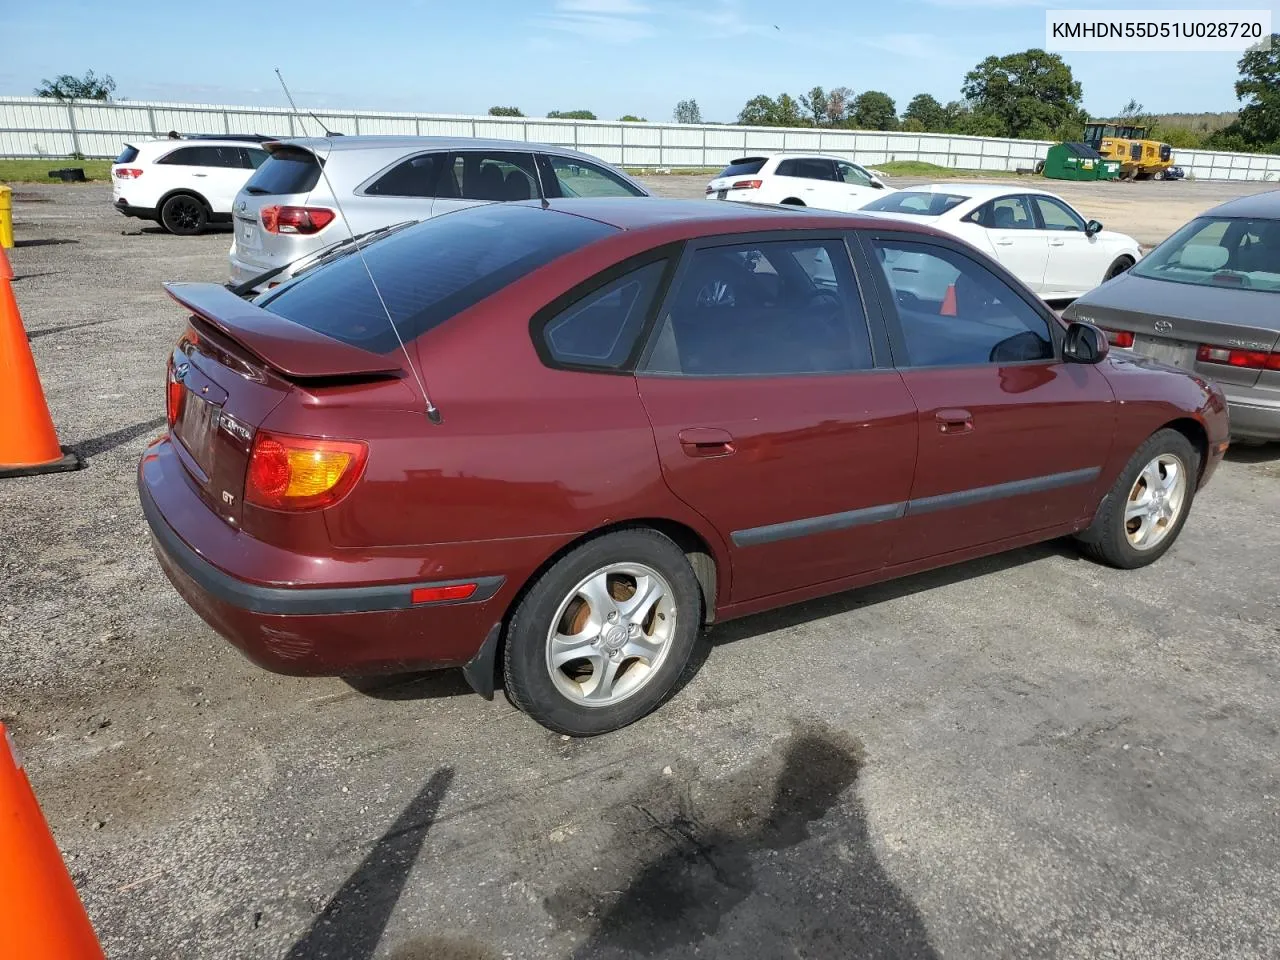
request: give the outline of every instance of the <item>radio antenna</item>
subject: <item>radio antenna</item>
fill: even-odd
[[[317,158],[321,175],[343,221],[353,239],[355,251],[370,282],[412,374],[420,389],[425,405],[425,412],[431,423],[438,424],[442,422],[440,411],[431,401],[424,380],[405,343],[370,268],[364,253],[364,245],[353,229],[323,162]],[[278,67],[275,72],[294,114],[301,120],[301,114]],[[326,135],[324,139],[331,152],[333,144]],[[323,124],[312,114],[313,119],[325,129]]]

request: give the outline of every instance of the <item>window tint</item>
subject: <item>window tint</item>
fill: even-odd
[[[193,146],[178,149],[157,160],[157,163],[171,165],[238,168],[242,166],[239,147]]]
[[[1077,214],[1063,203],[1054,198],[1034,195],[1033,199],[1037,206],[1045,229],[1051,230],[1084,231],[1086,225],[1084,220]]]
[[[121,152],[115,159],[114,163],[129,163],[136,159],[139,153],[138,149],[131,145],[126,144]]]
[[[362,257],[347,257],[309,271],[256,303],[263,308],[330,337],[375,352],[389,352],[398,346],[381,305],[383,300],[407,342],[545,264],[617,230],[602,223],[535,207],[501,205],[481,207],[431,219],[370,245]]]
[[[321,161],[309,151],[298,148],[282,147],[271,151],[268,158],[247,181],[244,189],[252,195],[279,195],[308,193],[316,187],[321,175]]]
[[[1010,287],[980,264],[952,250],[927,244],[892,241],[876,241],[877,256],[893,294],[908,356],[902,366],[943,366],[1000,363],[1050,359],[1055,355],[1048,323]]]
[[[1280,289],[1280,220],[1201,217],[1188,223],[1136,264],[1130,271],[1139,276],[1182,283],[1240,288],[1277,293]]]
[[[455,154],[452,164],[443,169],[434,194],[439,197],[487,201],[527,200],[539,196],[532,153],[468,151]]]
[[[647,367],[649,372],[698,376],[769,376],[793,374],[846,372],[871,368],[872,360],[866,323],[847,251],[840,240],[800,240],[705,248],[691,253],[670,298]]]
[[[592,292],[548,321],[540,333],[550,355],[560,363],[617,370],[626,362],[634,348],[647,312],[652,303],[666,265],[665,259],[641,267]]]
[[[626,197],[643,196],[644,194],[612,172],[602,167],[579,160],[553,155],[547,156],[563,197]]]
[[[247,148],[242,151],[244,161],[246,166],[252,169],[256,169],[262,165],[266,160],[268,156],[265,150],[254,148]]]
[[[816,158],[788,158],[779,162],[776,171],[777,175],[817,180],[832,181],[836,180],[835,168],[831,160]]]
[[[1028,199],[1024,195],[999,198],[984,205],[972,216],[973,221],[989,229],[1036,229],[1037,225]]]
[[[398,164],[365,189],[365,195],[429,198],[433,196],[437,180],[449,157],[448,153],[430,153],[412,157]]]
[[[872,186],[871,177],[860,168],[852,164],[841,161],[836,161],[837,172],[841,180],[847,184],[862,186]]]
[[[767,161],[768,157],[747,157],[734,160],[718,174],[716,178],[727,177],[733,177],[758,173]]]
[[[862,206],[863,210],[923,216],[938,216],[968,200],[966,196],[947,193],[919,191],[899,191],[881,196]]]

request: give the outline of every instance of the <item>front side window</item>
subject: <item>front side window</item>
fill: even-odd
[[[1055,351],[1048,322],[1010,287],[977,262],[953,250],[930,244],[891,240],[875,241],[876,254],[892,293],[907,358],[898,360],[898,366],[926,367],[1008,363],[1054,359]]]
[[[820,158],[789,158],[779,162],[776,172],[777,176],[783,176],[814,180],[833,181],[837,180],[833,161]]]
[[[1073,231],[1084,232],[1086,225],[1084,220],[1073,210],[1055,198],[1043,196],[1034,196],[1034,201],[1040,214],[1044,229],[1059,231]]]
[[[1010,196],[996,199],[980,207],[971,218],[974,222],[989,229],[1009,230],[1016,229],[1032,230],[1036,228],[1036,221],[1027,197],[1023,196]]]
[[[444,170],[436,191],[436,196],[485,201],[513,201],[533,199],[539,196],[532,153],[467,151],[455,155],[452,167]]]
[[[366,195],[423,198],[433,197],[437,181],[448,158],[448,154],[430,153],[408,158],[395,166],[369,185],[364,191]]]
[[[570,366],[617,370],[624,365],[634,350],[646,316],[658,289],[667,262],[663,259],[638,268],[599,288],[549,319],[540,332],[546,350],[555,362]]]
[[[653,373],[714,377],[770,376],[849,372],[871,368],[872,359],[865,317],[847,251],[842,240],[803,239],[703,248],[691,253],[671,293],[650,354],[647,371]]]
[[[840,179],[846,184],[869,187],[873,185],[870,176],[862,169],[852,164],[837,160],[836,165]]]
[[[1130,272],[1143,277],[1197,285],[1216,286],[1280,293],[1280,220],[1204,216],[1188,223],[1136,264]]]
[[[561,197],[629,197],[644,196],[643,192],[603,167],[577,159],[548,154],[547,158],[560,190]]]

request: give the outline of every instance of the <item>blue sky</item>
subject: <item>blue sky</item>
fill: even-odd
[[[694,97],[708,120],[732,121],[745,101],[756,94],[803,93],[815,84],[887,91],[902,110],[913,94],[926,91],[944,102],[958,97],[964,73],[985,57],[1044,45],[1044,8],[1269,8],[1280,30],[1280,5],[1239,0],[1120,0],[1116,3],[1015,0],[485,0],[469,3],[456,0],[313,0],[307,3],[225,0],[216,3],[130,0],[124,4],[64,0],[15,5],[4,16],[5,53],[0,62],[0,94],[29,94],[42,77],[91,68],[116,78],[118,98],[237,104],[276,104],[283,101],[271,69],[280,66],[301,105],[479,114],[496,104],[519,106],[529,116],[586,107],[605,119],[629,113],[666,121],[680,98]],[[1084,90],[1085,107],[1097,115],[1115,112],[1131,95],[1153,112],[1235,110],[1236,53],[1065,54]]]

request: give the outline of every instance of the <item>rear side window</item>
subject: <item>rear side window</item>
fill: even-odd
[[[661,260],[640,267],[602,286],[547,320],[540,333],[545,353],[557,364],[606,370],[617,370],[624,366],[635,349],[640,332],[660,284],[666,261]]]
[[[138,149],[131,145],[126,144],[121,152],[115,159],[114,163],[129,163],[134,161],[139,154]]]
[[[937,192],[913,191],[900,191],[879,197],[863,206],[862,210],[924,216],[938,216],[966,201],[968,197],[961,195]]]
[[[689,256],[667,302],[647,364],[649,373],[707,377],[763,377],[798,374],[839,373],[868,369],[873,365],[866,321],[847,250],[841,240],[801,239],[699,249]]]
[[[815,158],[790,158],[780,162],[776,171],[777,175],[807,179],[833,181],[837,180],[834,163],[830,160]]]
[[[180,148],[157,160],[157,164],[187,166],[239,168],[243,166],[240,147],[192,146]]]
[[[875,243],[877,256],[892,293],[907,357],[896,361],[898,366],[931,367],[1010,363],[1054,359],[1055,353],[1048,322],[1008,285],[977,262],[957,252],[931,244],[882,240]]]
[[[758,173],[767,161],[767,157],[748,157],[732,161],[725,169],[721,171],[718,177],[734,177]]]
[[[316,187],[321,175],[321,161],[309,151],[296,148],[285,147],[273,151],[246,183],[245,190],[253,195],[280,195],[308,193]]]
[[[365,195],[427,198],[433,197],[436,183],[449,155],[442,153],[431,153],[412,157],[398,164],[365,189]]]
[[[268,156],[265,150],[254,148],[242,149],[244,164],[245,168],[256,169],[262,165],[266,160]]]
[[[397,348],[397,341],[380,303],[384,301],[405,340],[413,339],[540,267],[587,244],[616,232],[615,228],[599,222],[530,206],[498,205],[465,210],[428,220],[370,245],[363,256],[350,255],[306,273],[257,303],[263,308],[334,339],[382,354]]]
[[[452,165],[443,170],[436,191],[438,197],[486,201],[509,201],[533,199],[539,196],[532,153],[468,151],[455,154]]]

